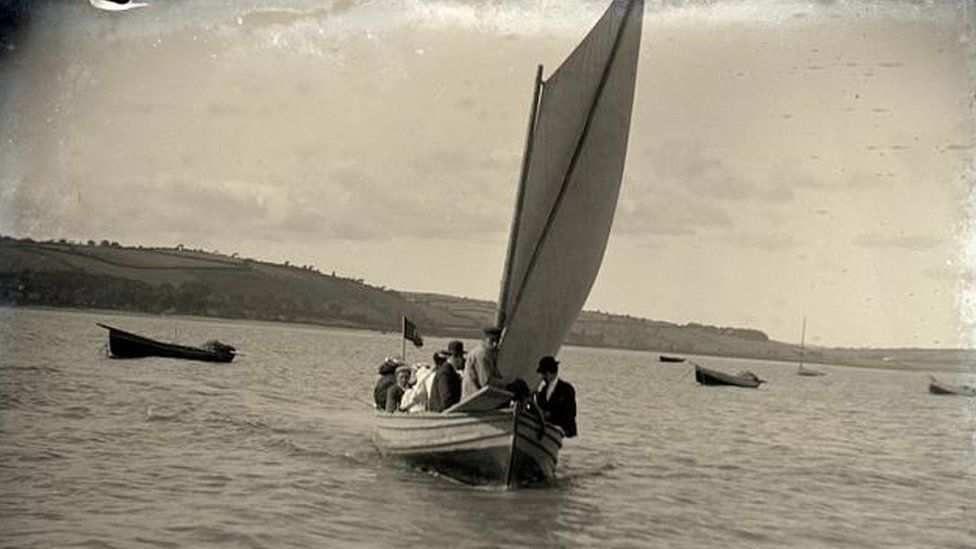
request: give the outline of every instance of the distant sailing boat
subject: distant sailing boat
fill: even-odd
[[[503,329],[497,359],[503,375],[534,382],[536,365],[542,356],[556,354],[584,304],[601,265],[615,211],[626,156],[642,28],[643,0],[615,0],[581,43],[549,78],[543,81],[541,64],[537,72],[518,189],[501,286],[496,325]],[[381,452],[469,483],[503,483],[510,486],[553,478],[563,433],[517,407],[495,409],[513,398],[510,393],[487,387],[443,413],[379,414],[375,440]]]
[[[826,372],[818,370],[806,368],[803,363],[805,343],[805,333],[806,319],[804,316],[801,334],[801,344],[799,354],[799,363],[797,371],[797,375],[814,377],[817,376],[822,376],[826,375]]]

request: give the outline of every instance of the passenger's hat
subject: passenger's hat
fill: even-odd
[[[403,364],[400,360],[394,357],[386,357],[384,362],[380,364],[378,368],[379,374],[384,375],[388,375],[394,373],[397,367]]]
[[[461,355],[465,354],[464,345],[462,341],[458,340],[452,340],[448,345],[448,353],[452,355],[457,354]]]
[[[559,363],[554,357],[550,356],[544,356],[539,362],[536,372],[541,374],[542,373],[554,373],[558,372],[558,367]]]
[[[401,373],[407,373],[405,374],[411,375],[413,370],[410,366],[405,365],[401,365],[396,368],[395,373],[395,374],[398,378]]]

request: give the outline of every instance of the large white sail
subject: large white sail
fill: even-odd
[[[499,367],[505,375],[532,379],[539,357],[556,354],[585,302],[601,265],[616,206],[627,148],[641,35],[643,0],[616,0],[577,48],[544,83],[533,129],[521,200],[521,208],[516,214],[510,246],[510,263],[502,296],[500,319],[505,330],[499,352]]]

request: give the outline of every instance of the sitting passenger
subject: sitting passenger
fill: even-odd
[[[396,369],[403,364],[398,358],[388,357],[384,361],[378,368],[378,372],[380,376],[376,383],[374,390],[374,398],[377,410],[383,410],[386,408],[386,398],[388,389],[396,384],[395,375]]]
[[[440,360],[435,369],[430,390],[427,409],[434,412],[441,412],[460,401],[461,395],[461,377],[450,360],[450,353],[442,351],[443,356]],[[435,363],[439,360],[435,354]]]
[[[409,388],[409,382],[412,372],[411,368],[405,365],[399,365],[395,371],[395,384],[388,388],[384,407],[385,411],[391,413],[400,411],[400,403],[404,394]]]
[[[458,340],[453,340],[448,345],[448,357],[447,362],[452,365],[459,374],[464,370],[466,353],[464,349],[464,345],[462,341]]]
[[[411,388],[407,390],[404,394],[400,404],[400,409],[407,412],[421,412],[426,410],[435,369],[426,363],[419,363],[412,366],[413,370],[411,378]]]

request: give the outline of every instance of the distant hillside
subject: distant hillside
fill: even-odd
[[[0,303],[114,309],[160,314],[183,314],[312,323],[391,330],[398,329],[400,314],[425,319],[424,315],[397,292],[370,286],[358,280],[323,274],[307,266],[282,265],[193,250],[149,248],[127,248],[109,243],[85,245],[66,243],[39,243],[0,238]]]
[[[567,339],[568,343],[585,346],[608,347],[729,356],[758,357],[791,360],[795,357],[794,346],[771,341],[762,331],[731,328],[722,328],[695,324],[681,325],[627,316],[588,311],[584,311],[576,321]],[[419,308],[426,311],[429,319],[445,333],[469,334],[494,321],[495,302],[435,294],[403,292],[403,296]]]
[[[124,247],[104,240],[100,243],[42,242],[0,236],[0,304],[112,309],[158,314],[181,314],[308,323],[389,331],[399,329],[401,314],[412,318],[425,334],[474,338],[494,319],[494,302],[435,294],[400,292],[367,284],[362,280],[321,273],[315,267],[272,263],[209,252],[179,248]],[[693,354],[794,361],[799,353],[796,345],[773,341],[759,330],[689,324],[684,325],[584,310],[567,337],[570,344]],[[890,368],[976,370],[976,352],[965,350],[807,348],[806,361]]]

